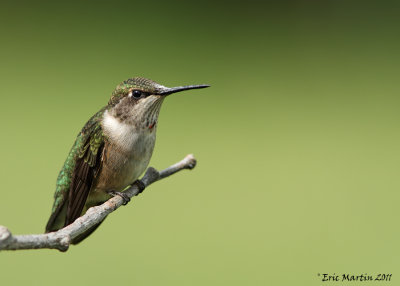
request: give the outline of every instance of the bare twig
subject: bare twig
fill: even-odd
[[[9,230],[5,226],[0,226],[0,250],[38,249],[42,248],[55,249],[62,251],[68,250],[70,244],[73,239],[84,232],[91,227],[102,221],[106,216],[118,208],[123,204],[123,199],[119,196],[115,196],[99,206],[93,207],[87,210],[86,214],[76,220],[71,224],[55,232],[43,234],[19,235],[13,236]],[[150,166],[141,180],[146,187],[153,183],[176,173],[184,169],[192,169],[196,166],[196,161],[193,155],[187,155],[183,160],[159,172]],[[124,192],[131,198],[139,193],[139,189],[136,185],[132,185]]]

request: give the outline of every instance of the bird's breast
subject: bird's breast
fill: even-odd
[[[106,139],[103,157],[102,167],[98,176],[98,181],[97,188],[105,190],[115,190],[119,191],[139,178],[140,175],[144,172],[148,165],[154,148],[156,136],[156,128],[148,129],[139,128],[133,125],[126,124],[106,113],[102,125]]]

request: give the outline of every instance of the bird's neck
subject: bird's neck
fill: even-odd
[[[141,123],[137,124],[129,120],[121,120],[121,118],[114,116],[110,110],[105,110],[101,123],[103,131],[107,138],[108,142],[117,147],[122,151],[130,153],[134,150],[138,150],[142,148],[142,144],[146,142],[155,140],[156,126],[156,122],[146,123],[147,125]]]
[[[104,118],[113,118],[113,120],[124,125],[129,125],[134,127],[137,129],[153,129],[157,123],[158,118],[163,99],[158,100],[153,104],[145,106],[141,105],[142,104],[131,105],[127,98],[121,100],[118,104],[114,106],[110,106],[107,110]]]

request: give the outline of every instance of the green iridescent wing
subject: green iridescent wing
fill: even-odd
[[[46,227],[46,232],[54,231],[63,227],[71,223],[80,216],[84,206],[94,179],[101,167],[101,158],[104,146],[104,138],[100,123],[103,114],[105,109],[103,108],[90,119],[78,135],[76,140],[61,170],[57,179],[56,190],[54,196],[55,201],[53,205],[52,212]]]
[[[98,124],[92,131],[90,136],[80,150],[72,177],[69,193],[66,217],[65,225],[68,225],[73,222],[81,215],[83,209],[94,179],[101,166],[101,157],[104,144],[103,133],[100,124]]]

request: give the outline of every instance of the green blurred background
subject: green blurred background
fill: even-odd
[[[0,10],[0,131],[0,178],[1,182],[0,223],[16,234],[42,232],[50,212],[56,177],[77,133],[89,117],[106,104],[113,89],[121,81],[134,76],[145,76],[166,85],[210,83],[212,88],[172,96],[165,101],[161,112],[156,146],[151,165],[161,169],[193,152],[199,164],[192,172],[183,172],[153,185],[131,203],[112,214],[94,235],[65,253],[52,250],[0,252],[0,277],[3,285],[130,285],[331,285],[339,283],[323,283],[317,273],[356,274],[393,273],[392,282],[367,284],[399,284],[400,238],[398,223],[400,141],[399,128],[399,48],[399,3],[384,1],[368,2],[303,0],[297,1],[162,2],[158,1],[2,2]]]

